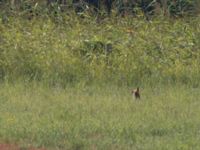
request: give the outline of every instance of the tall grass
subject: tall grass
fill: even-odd
[[[151,21],[147,21],[141,18],[131,18],[133,17],[120,18],[112,16],[111,18],[98,19],[99,21],[89,16],[80,17],[76,15],[71,14],[69,15],[59,15],[52,18],[46,16],[40,17],[34,17],[30,20],[26,19],[26,15],[2,18],[0,21],[0,28],[1,32],[0,37],[0,65],[1,79],[5,80],[15,80],[20,78],[28,80],[34,80],[45,81],[52,84],[57,83],[65,84],[70,83],[78,83],[82,81],[87,82],[109,82],[128,85],[137,82],[136,84],[162,82],[176,82],[187,83],[198,86],[199,74],[199,63],[200,57],[199,52],[200,44],[200,22],[199,18],[172,19],[168,19],[160,17],[156,18]]]

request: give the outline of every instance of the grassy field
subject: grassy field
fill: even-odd
[[[137,150],[177,150],[200,149],[200,122],[199,118],[200,110],[200,88],[193,88],[185,86],[170,86],[141,87],[141,93],[142,97],[141,101],[134,101],[130,93],[130,88],[125,87],[107,86],[91,86],[89,87],[80,85],[76,87],[66,87],[65,89],[57,87],[51,88],[36,83],[26,84],[17,83],[13,84],[1,84],[0,89],[0,142],[16,143],[24,149],[31,145],[37,147],[45,147],[51,150],[65,150],[69,149],[80,150],[84,149],[99,150],[120,150],[124,149]]]
[[[16,143],[23,150],[31,146],[38,147],[44,147],[50,150],[149,150],[200,150],[200,121],[199,117],[200,111],[200,68],[200,19],[196,17],[184,18],[166,18],[158,16],[149,21],[145,20],[143,16],[132,17],[128,16],[124,18],[113,16],[97,19],[86,13],[81,17],[74,14],[45,14],[31,17],[29,13],[14,13],[7,14],[2,11],[0,15],[0,143]],[[134,101],[131,95],[131,88],[137,86],[141,88],[142,101]]]

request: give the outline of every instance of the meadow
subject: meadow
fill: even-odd
[[[166,86],[154,88],[146,87],[142,87],[142,99],[139,101],[135,101],[130,94],[130,89],[123,87],[119,88],[110,86],[105,88],[93,86],[87,87],[68,87],[64,89],[56,87],[52,88],[45,87],[36,83],[28,84],[15,83],[14,85],[10,84],[1,85],[0,92],[0,117],[1,126],[0,131],[0,136],[1,142],[12,143],[17,143],[22,149],[26,149],[30,146],[41,147],[52,150],[63,150],[72,149],[77,150],[86,149],[106,149],[110,150],[115,149],[119,150],[123,149],[152,150],[158,149],[161,150],[178,150],[199,149],[200,131],[200,123],[199,119],[200,109],[200,103],[199,99],[200,93],[200,88],[191,88],[180,86]]]
[[[198,17],[181,18],[175,19],[158,16],[149,21],[145,20],[142,16],[134,17],[112,17],[99,20],[86,14],[81,17],[72,13],[67,15],[60,14],[53,17],[43,16],[29,18],[28,14],[20,14],[16,16],[1,14],[0,25],[0,77],[1,81],[0,88],[0,143],[15,143],[23,149],[27,149],[31,146],[38,147],[43,147],[49,150],[86,150],[90,149],[115,150],[129,149],[134,150],[177,150],[200,149],[200,122],[199,118],[200,110],[199,66],[200,62],[200,21]],[[135,101],[131,94],[131,89],[137,86],[141,87],[141,101]]]

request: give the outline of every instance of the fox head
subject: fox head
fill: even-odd
[[[133,94],[137,92],[138,94],[139,92],[139,87],[138,87],[130,92],[132,92],[132,94]]]

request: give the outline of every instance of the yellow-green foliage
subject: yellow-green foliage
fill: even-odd
[[[156,82],[161,81],[190,82],[194,84],[199,79],[200,51],[200,22],[199,18],[189,18],[173,20],[173,19],[156,18],[151,21],[147,21],[140,18],[126,17],[127,18],[114,17],[103,19],[95,19],[86,15],[83,18],[73,14],[69,15],[60,15],[54,18],[42,17],[32,18],[31,20],[21,17],[9,17],[5,20],[1,18],[0,23],[0,64],[1,78],[15,79],[20,78],[25,78],[37,80],[44,80],[53,83],[64,83],[84,81],[109,81],[128,84],[135,82]]]

